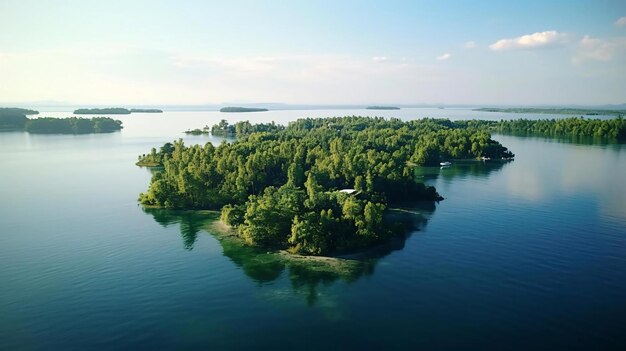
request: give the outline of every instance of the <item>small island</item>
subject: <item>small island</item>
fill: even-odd
[[[258,108],[238,107],[224,107],[219,110],[221,112],[229,113],[250,112],[264,112],[268,111],[268,109],[262,108]]]
[[[75,114],[121,114],[119,115],[126,114],[130,114],[131,112],[132,111],[125,108],[90,108],[92,109],[86,108],[80,108],[82,109],[78,109],[73,112]]]
[[[132,113],[163,113],[163,111],[159,109],[142,109],[134,108],[129,110]]]
[[[404,122],[398,119],[355,117],[298,119],[287,126],[265,131],[267,125],[249,133],[237,133],[237,124],[233,127],[224,121],[217,125],[220,130],[230,131],[234,128],[237,139],[229,143],[186,146],[181,140],[166,144],[158,150],[152,149],[149,154],[139,156],[138,165],[163,166],[154,174],[147,191],[139,195],[139,202],[148,207],[221,211],[221,220],[247,245],[268,250],[286,250],[292,254],[311,255],[332,255],[360,250],[383,243],[407,232],[407,225],[389,210],[418,201],[435,202],[443,199],[434,188],[418,181],[415,172],[416,165],[438,165],[443,159],[510,159],[514,155],[482,129],[456,127],[448,120],[427,119]],[[239,127],[248,126],[254,130],[255,126],[246,122]]]
[[[603,115],[622,116],[626,115],[626,110],[614,110],[592,109],[568,108],[479,108],[472,111],[490,112],[513,113],[540,114],[552,114],[567,115],[578,116],[591,115],[589,116],[598,115]]]
[[[367,106],[366,109],[371,110],[400,110],[400,107],[390,106]]]
[[[35,134],[77,134],[100,133],[111,133],[122,129],[122,122],[106,117],[84,118],[71,117],[67,118],[55,118],[49,117],[33,118],[33,119],[26,117],[26,114],[32,115],[38,113],[37,111],[14,108],[0,108],[0,131],[24,131]]]

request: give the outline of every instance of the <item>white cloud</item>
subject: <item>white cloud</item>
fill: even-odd
[[[619,50],[626,48],[626,38],[604,39],[593,38],[588,35],[585,35],[578,44],[576,55],[572,59],[572,63],[579,64],[589,60],[602,61],[610,61]]]
[[[496,51],[523,49],[530,49],[541,48],[565,43],[567,35],[564,33],[560,33],[556,31],[545,31],[543,32],[538,32],[514,38],[501,39],[489,46],[491,50]]]
[[[626,25],[626,16],[622,16],[624,17],[620,17],[614,24],[619,27],[625,27]]]
[[[376,57],[372,57],[372,61],[377,62],[385,62],[389,59],[385,56],[374,56]]]
[[[451,56],[451,54],[447,53],[445,53],[441,55],[436,57],[436,59],[441,61],[448,60]]]
[[[473,41],[467,41],[464,45],[465,48],[468,49],[472,49],[476,47],[476,43]]]

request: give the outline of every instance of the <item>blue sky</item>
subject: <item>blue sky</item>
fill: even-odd
[[[600,104],[626,103],[626,1],[527,1],[518,3],[495,1],[95,1],[27,1],[0,0],[0,102],[53,101],[90,104],[193,104],[231,102],[272,102],[326,104],[413,103],[488,104]]]

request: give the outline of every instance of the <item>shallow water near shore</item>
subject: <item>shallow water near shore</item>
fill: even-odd
[[[619,349],[626,344],[623,334],[626,313],[626,146],[556,141],[543,138],[494,136],[517,155],[513,162],[456,162],[450,167],[421,168],[417,177],[435,186],[445,200],[433,206],[414,209],[418,230],[378,254],[341,273],[309,269],[211,235],[210,216],[198,212],[151,210],[137,206],[137,195],[148,187],[151,171],[134,165],[138,155],[179,137],[189,143],[222,142],[220,138],[184,135],[182,131],[216,123],[221,119],[284,122],[295,118],[363,114],[397,116],[406,119],[447,115],[453,118],[520,118],[528,116],[431,109],[405,109],[398,111],[275,111],[238,115],[215,112],[178,112],[121,116],[125,128],[119,133],[92,135],[31,135],[20,132],[0,133],[0,319],[0,349],[290,349],[297,345],[308,349],[421,349]],[[56,111],[41,116],[69,116]]]

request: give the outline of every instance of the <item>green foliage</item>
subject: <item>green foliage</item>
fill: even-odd
[[[270,123],[262,123],[253,125],[248,121],[237,122],[235,125],[230,125],[226,120],[222,119],[219,123],[212,126],[211,129],[211,134],[215,136],[220,136],[243,137],[253,133],[264,132],[274,133],[284,129],[284,126],[276,125],[274,122]],[[208,126],[204,128],[205,131],[209,129]]]
[[[37,114],[37,111],[29,110],[18,108],[0,108],[0,130],[4,129],[7,130],[23,130],[25,127],[28,120],[26,116],[28,114]]]
[[[407,201],[441,199],[435,189],[415,181],[414,164],[426,164],[450,157],[479,157],[486,154],[505,158],[512,154],[482,130],[453,128],[451,121],[429,119],[407,122],[394,119],[359,117],[299,119],[286,128],[272,124],[251,125],[242,121],[232,127],[224,121],[217,125],[216,130],[234,130],[238,137],[235,142],[222,144],[216,147],[211,144],[187,146],[180,140],[140,157],[140,161],[149,161],[163,166],[163,170],[154,175],[148,191],[140,195],[140,202],[146,205],[173,208],[222,209],[222,220],[235,228],[237,233],[250,245],[271,248],[288,249],[293,252],[318,255],[364,247],[383,241],[392,234],[383,223],[383,213],[388,203]],[[354,187],[359,195],[349,195],[337,190]],[[430,153],[427,158],[421,158],[422,148]]]
[[[108,133],[120,130],[122,129],[122,122],[118,120],[114,120],[106,117],[89,118],[78,118],[74,117],[66,118],[58,118],[42,117],[44,118],[30,119],[28,120],[25,127],[26,131],[30,133],[51,134],[75,134],[98,133]]]

